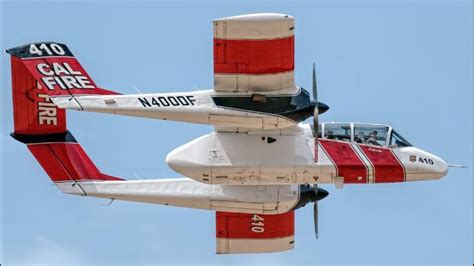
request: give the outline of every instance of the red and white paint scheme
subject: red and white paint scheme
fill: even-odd
[[[151,203],[216,211],[216,253],[251,253],[285,251],[294,248],[294,211],[310,202],[315,202],[315,225],[317,226],[317,202],[329,194],[317,184],[334,184],[340,189],[346,184],[389,183],[438,179],[447,174],[448,165],[440,158],[413,146],[390,126],[349,122],[345,123],[318,123],[318,116],[328,110],[329,106],[317,101],[316,78],[313,69],[313,95],[294,83],[294,17],[282,14],[252,14],[214,20],[214,89],[188,92],[124,95],[98,87],[65,44],[50,42],[32,43],[7,50],[11,57],[14,127],[13,138],[24,143],[59,189],[64,193],[101,198]],[[99,170],[67,129],[66,109],[161,119],[213,125],[216,130],[171,151],[166,158],[168,165],[185,177],[178,178],[143,180],[126,180],[104,174]],[[314,124],[301,123],[310,117],[316,119]]]
[[[253,14],[224,18],[214,20],[214,87],[216,91],[231,92],[266,91],[274,91],[287,94],[295,91],[294,78],[294,18],[288,15],[274,14]]]

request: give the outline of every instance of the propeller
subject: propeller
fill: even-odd
[[[318,201],[319,201],[325,198],[329,195],[329,192],[323,189],[320,188],[319,189],[317,184],[314,184],[313,186],[313,190],[315,197],[314,203],[313,206],[313,214],[315,230],[315,236],[317,240],[319,236],[319,221],[318,216],[319,218],[318,211]]]
[[[318,239],[318,230],[319,226],[318,217],[318,200],[316,200],[315,200],[313,204],[313,212],[315,235],[316,239]],[[313,190],[316,197],[316,199],[318,198],[318,188],[316,183],[313,187]]]
[[[299,208],[304,207],[308,202],[313,202],[313,213],[315,236],[317,240],[319,236],[318,204],[318,202],[328,196],[330,194],[325,190],[320,188],[319,189],[317,183],[312,186],[308,184],[304,185],[300,185],[300,198],[298,202],[294,208],[295,210]],[[318,149],[319,127],[319,122],[318,118],[319,114],[319,107],[322,107],[321,113],[323,113],[329,109],[329,107],[323,103],[320,105],[318,101],[317,89],[316,72],[316,66],[313,62],[312,81],[312,94],[313,98],[311,102],[313,106],[313,129],[315,137],[314,142],[314,159],[317,164],[318,160]]]
[[[318,148],[319,128],[318,116],[319,114],[318,100],[317,91],[316,72],[316,68],[315,63],[313,63],[312,82],[312,90],[314,106],[313,113],[313,124],[315,136],[314,153],[315,154],[314,158],[315,162],[318,162]]]
[[[317,184],[312,185],[314,186],[306,185],[300,185],[300,199],[295,208],[296,209],[303,207],[309,202],[313,202],[313,211],[314,227],[316,239],[318,239],[319,234],[318,207],[318,201],[319,201],[327,197],[329,194],[325,189],[319,188]]]

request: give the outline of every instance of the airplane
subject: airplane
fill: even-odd
[[[92,79],[65,44],[54,42],[31,43],[6,50],[11,57],[14,132],[10,135],[18,141],[24,143],[60,191],[74,195],[175,206],[216,211],[216,254],[279,252],[294,248],[294,211],[313,202],[315,231],[318,238],[318,202],[328,196],[328,192],[317,185],[334,184],[338,188],[351,184],[377,184],[439,179],[447,175],[449,165],[439,157],[414,146],[390,125],[349,122],[319,122],[319,116],[330,108],[318,100],[315,65],[312,74],[312,94],[294,83],[294,17],[285,14],[259,13],[222,18],[213,20],[214,78],[214,89],[171,93],[132,94],[124,95],[98,86]],[[141,180],[127,180],[102,173],[95,165],[66,126],[66,110],[94,112],[212,125],[215,130],[173,150],[166,156],[166,164],[184,177],[176,178]],[[302,123],[312,116],[313,123]]]

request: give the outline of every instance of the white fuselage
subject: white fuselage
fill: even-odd
[[[440,158],[414,147],[390,148],[373,146],[334,140],[321,139],[318,148],[318,162],[314,161],[314,139],[310,126],[306,124],[301,124],[292,128],[284,130],[267,131],[264,135],[260,132],[235,133],[231,132],[213,132],[198,138],[170,152],[166,159],[169,166],[179,173],[201,182],[212,184],[294,184],[317,183],[367,183],[398,182],[439,178],[445,175],[447,170],[446,164]],[[333,152],[328,149],[328,145],[340,145],[341,149],[346,148],[361,160],[352,160],[350,156]],[[370,154],[394,158],[379,164]],[[431,159],[434,164],[428,164],[417,161],[410,161],[410,157]],[[361,172],[354,172],[349,169],[359,167]],[[397,168],[402,169],[397,173]]]

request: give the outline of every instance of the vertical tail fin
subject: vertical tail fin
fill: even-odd
[[[54,182],[94,180],[122,180],[101,173],[67,129],[66,122],[66,111],[59,108],[51,101],[51,97],[66,96],[73,100],[75,94],[117,94],[112,92],[97,88],[95,84],[65,45],[53,43],[42,43],[40,44],[30,44],[7,50],[11,57],[12,85],[14,125],[14,131],[11,135],[17,140],[26,144],[31,152],[46,172]]]
[[[14,136],[28,135],[49,134],[61,133],[66,131],[66,121],[65,110],[59,109],[52,103],[50,97],[33,76],[28,69],[18,57],[11,56],[12,86],[14,125]]]
[[[42,43],[33,43],[9,49],[6,52],[10,54],[13,58],[19,59],[16,63],[22,63],[31,76],[39,83],[39,87],[45,88],[45,93],[52,97],[57,96],[92,95],[114,95],[118,93],[97,87],[95,83],[71,52],[66,45],[58,43],[46,42]]]

